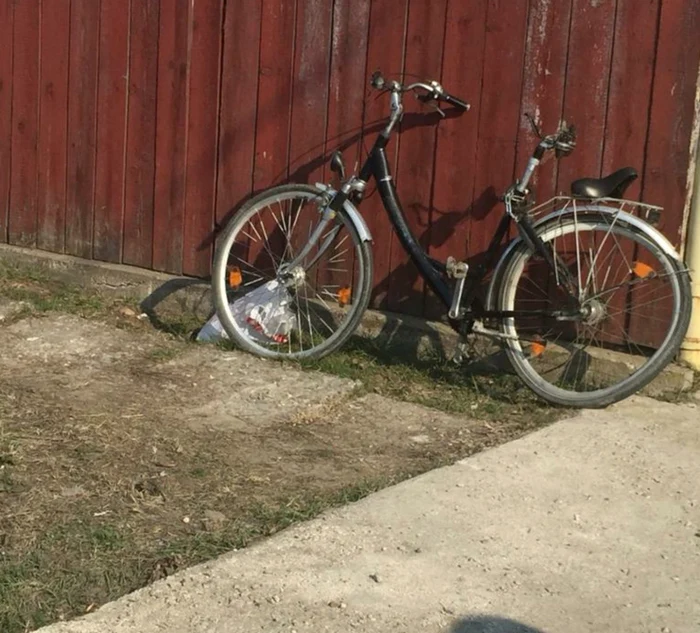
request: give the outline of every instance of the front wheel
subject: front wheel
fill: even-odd
[[[350,217],[342,209],[303,261],[290,268],[318,225],[327,201],[325,193],[312,186],[295,184],[274,187],[247,202],[230,220],[219,240],[214,262],[212,283],[218,317],[230,339],[241,348],[264,358],[317,359],[339,348],[355,331],[370,299],[372,279],[372,257],[370,245],[361,239]]]
[[[499,309],[512,313],[501,325],[507,353],[514,369],[526,385],[543,398],[557,405],[585,408],[603,407],[632,395],[654,379],[678,352],[689,323],[691,310],[691,290],[689,276],[681,263],[668,255],[644,233],[613,215],[592,213],[578,216],[565,216],[537,228],[538,235],[552,255],[554,268],[523,243],[513,250],[503,268],[497,297]]]

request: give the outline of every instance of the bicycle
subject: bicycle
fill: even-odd
[[[443,263],[429,257],[408,227],[388,165],[386,147],[403,113],[403,95],[410,92],[445,115],[445,104],[458,115],[469,110],[468,103],[448,93],[436,80],[404,84],[387,80],[378,72],[371,77],[372,88],[390,95],[390,115],[358,173],[347,176],[340,151],[333,154],[329,166],[341,181],[337,189],[329,185],[286,184],[268,189],[241,206],[219,237],[212,278],[217,314],[226,332],[238,347],[266,358],[318,359],[340,348],[357,329],[370,300],[372,277],[372,236],[357,208],[372,177],[400,242],[431,289],[447,309],[447,322],[460,334],[459,357],[474,334],[499,340],[520,380],[546,401],[570,407],[601,408],[631,395],[650,382],[676,356],[689,324],[691,305],[690,274],[670,242],[653,226],[662,208],[622,198],[638,174],[628,167],[601,179],[582,178],[571,184],[571,195],[556,197],[538,206],[531,201],[530,180],[545,156],[566,157],[576,146],[576,130],[562,121],[557,132],[544,137],[531,119],[540,140],[521,177],[502,196],[505,212],[480,265],[472,266],[451,257]],[[512,224],[517,227],[517,236],[501,248]],[[491,279],[482,297],[483,283],[490,271]]]

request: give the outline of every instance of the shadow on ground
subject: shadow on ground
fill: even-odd
[[[449,633],[546,633],[540,630],[510,619],[493,616],[473,616],[459,621],[450,629]]]

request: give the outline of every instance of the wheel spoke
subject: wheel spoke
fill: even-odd
[[[539,256],[523,247],[513,252],[514,262],[506,267],[499,309],[518,312],[517,316],[504,320],[503,329],[506,334],[517,337],[518,342],[507,346],[514,368],[539,394],[565,404],[578,393],[579,403],[596,403],[603,393],[613,393],[632,381],[639,381],[643,372],[657,372],[653,366],[647,370],[651,358],[658,355],[657,348],[666,342],[676,324],[680,288],[672,262],[639,231],[620,222],[618,216],[592,220],[574,213],[569,218],[543,228],[540,235],[549,246],[554,262],[552,266],[543,266]],[[581,311],[575,320],[551,320],[546,313],[566,313],[572,306],[558,283],[568,277],[577,285]]]
[[[344,338],[337,335],[349,327],[353,318],[365,303],[360,298],[369,292],[371,273],[364,258],[362,242],[356,232],[347,226],[347,219],[342,211],[336,222],[310,253],[309,260],[327,238],[328,243],[310,272],[298,270],[278,280],[289,287],[274,290],[282,300],[285,292],[291,295],[286,317],[293,317],[294,326],[284,340],[278,336],[286,332],[282,322],[276,331],[267,330],[270,340],[261,332],[253,332],[247,321],[248,314],[235,312],[230,303],[223,303],[215,286],[220,317],[229,337],[249,350],[263,355],[282,357],[312,357],[332,350]],[[291,262],[319,222],[319,193],[305,186],[295,189],[285,186],[271,191],[269,198],[259,200],[252,206],[243,208],[232,221],[237,228],[228,230],[228,251],[217,251],[215,278],[223,281],[226,292],[235,287],[237,299],[255,291],[267,281],[276,279],[281,265]],[[335,309],[339,289],[349,287],[353,301],[343,308]],[[242,280],[229,287],[228,278],[231,265],[242,271]],[[262,324],[266,328],[264,310],[281,307],[272,303],[258,306],[263,311]],[[269,328],[275,328],[269,320]]]

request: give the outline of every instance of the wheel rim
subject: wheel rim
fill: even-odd
[[[561,223],[547,229],[539,236],[551,245],[561,268],[553,273],[535,254],[522,252],[514,259],[504,287],[502,305],[504,310],[531,309],[554,309],[561,306],[564,294],[557,287],[566,266],[578,294],[578,317],[569,321],[515,317],[504,320],[504,333],[513,339],[507,341],[507,348],[516,367],[528,384],[543,394],[565,400],[579,398],[591,400],[624,390],[639,374],[662,354],[673,337],[681,311],[681,293],[676,271],[670,259],[644,237],[625,226],[602,222],[579,222]]]
[[[296,266],[293,270],[285,268],[300,250],[319,220],[323,198],[317,192],[299,190],[279,193],[260,201],[245,212],[222,246],[226,265],[220,267],[219,288],[225,288],[228,301],[224,302],[222,320],[232,328],[239,339],[262,355],[299,358],[316,355],[342,335],[347,323],[358,308],[365,282],[360,239],[343,214],[338,214],[336,223],[331,225],[304,261],[310,268]],[[288,311],[295,322],[282,342],[261,334],[239,317],[236,301],[253,293],[272,280],[280,278],[280,272],[285,272],[285,281],[291,300]],[[319,255],[319,248],[336,228],[337,233],[323,254]]]

